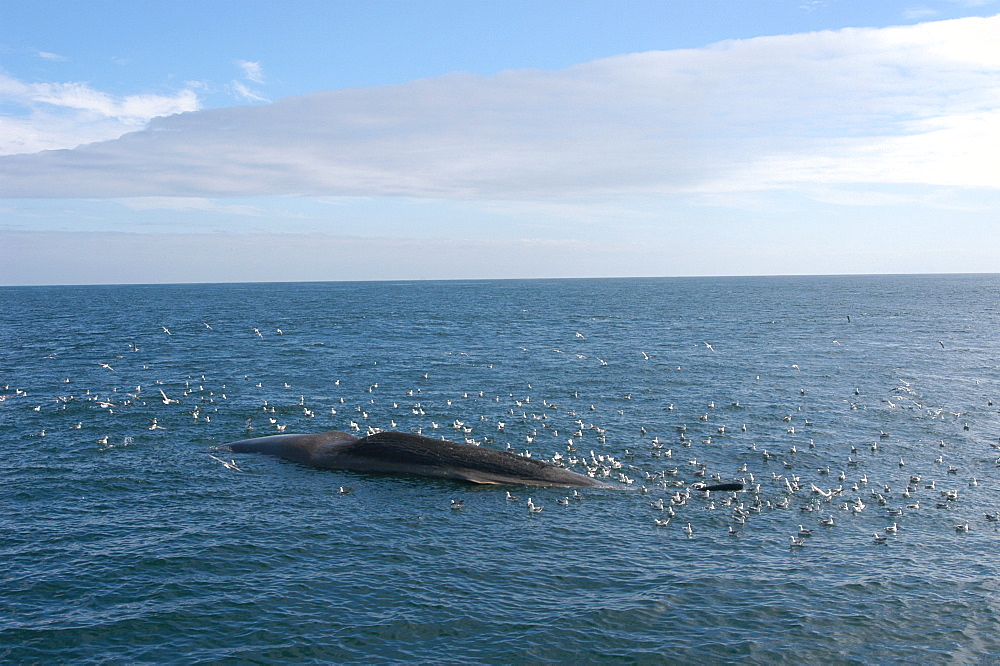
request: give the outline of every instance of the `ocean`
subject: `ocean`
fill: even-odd
[[[28,287],[0,287],[0,660],[6,663],[803,663],[997,663],[1000,659],[1000,584],[996,575],[1000,500],[1000,276],[994,275],[857,276]],[[442,480],[318,470],[261,455],[228,453],[225,443],[280,431],[295,432],[399,430],[505,449],[598,475],[610,485],[565,502],[565,489],[477,486]],[[716,481],[745,483],[739,493],[699,493],[691,484]],[[528,497],[544,511],[527,511]]]

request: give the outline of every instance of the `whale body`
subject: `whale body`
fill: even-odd
[[[226,445],[233,453],[263,453],[313,467],[369,473],[400,474],[451,479],[480,484],[564,487],[589,487],[605,485],[595,479],[545,462],[486,447],[455,443],[403,432],[381,432],[361,438],[338,430],[312,434],[284,434],[242,440]]]

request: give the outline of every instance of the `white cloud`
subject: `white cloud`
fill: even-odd
[[[230,90],[234,93],[237,98],[255,102],[268,102],[269,100],[239,81],[233,80],[230,84]]]
[[[236,62],[243,72],[243,77],[254,83],[261,84],[264,82],[263,71],[259,62],[245,61],[240,60]]]
[[[25,83],[0,73],[0,94],[5,101],[28,106],[50,106],[87,112],[99,117],[116,118],[128,121],[146,121],[153,117],[195,110],[198,106],[197,97],[191,90],[182,90],[172,96],[158,95],[136,95],[116,97],[94,89],[83,83],[76,82],[62,83]]]
[[[822,183],[913,184],[947,187],[1000,187],[1000,54],[1000,17],[962,19],[887,29],[853,29],[730,41],[699,49],[639,53],[585,63],[559,71],[513,70],[487,77],[458,74],[379,88],[324,91],[256,106],[208,110],[152,120],[146,130],[71,151],[0,158],[8,196],[73,197],[314,195],[319,196],[392,196],[550,200],[611,195],[730,192],[815,186]],[[75,103],[107,114],[107,102],[84,91],[57,89]]]
[[[24,109],[24,113],[0,118],[0,154],[31,153],[46,150],[77,147],[84,144],[118,138],[126,132],[142,129],[151,118],[197,110],[200,105],[196,93],[190,88],[182,89],[171,95],[143,94],[116,96],[96,90],[84,83],[77,82],[55,83],[26,83],[0,72],[0,103]]]
[[[913,234],[910,220],[875,224],[830,225],[829,237],[838,242],[813,240],[807,252],[796,238],[796,225],[769,233],[702,233],[700,238],[645,241],[613,237],[590,241],[573,238],[536,239],[512,237],[486,240],[425,237],[363,237],[314,233],[191,233],[175,230],[168,233],[74,232],[0,229],[0,284],[82,284],[172,282],[265,282],[269,281],[577,277],[841,273],[997,272],[997,225],[963,229],[969,237],[944,234]]]
[[[229,89],[237,99],[255,102],[268,102],[271,101],[257,91],[249,87],[240,81],[234,79],[229,85]],[[263,84],[264,82],[263,70],[259,62],[247,61],[238,60],[237,63],[241,70],[244,78],[252,83]]]

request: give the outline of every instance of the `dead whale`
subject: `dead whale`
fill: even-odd
[[[235,453],[263,453],[312,467],[370,473],[399,474],[451,479],[481,484],[563,487],[592,487],[605,485],[596,479],[541,461],[486,447],[455,443],[403,432],[381,432],[361,438],[338,430],[312,434],[286,434],[247,439],[227,444],[228,449]]]

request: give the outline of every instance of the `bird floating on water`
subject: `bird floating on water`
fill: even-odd
[[[242,472],[243,470],[238,466],[234,460],[228,461],[228,462],[213,455],[209,454],[210,457],[215,460],[222,464],[225,468],[233,470]]]

